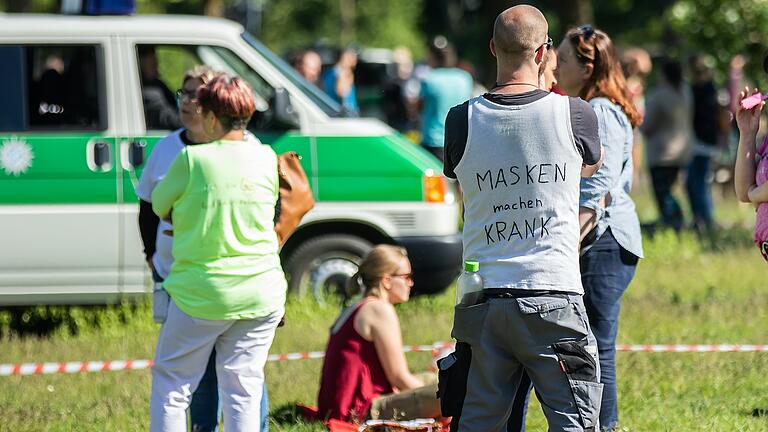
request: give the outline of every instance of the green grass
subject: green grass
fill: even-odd
[[[717,213],[722,223],[731,228],[701,239],[691,234],[658,233],[645,241],[646,255],[623,302],[619,343],[653,343],[666,344],[723,343],[768,344],[768,294],[765,264],[750,239],[752,210],[725,201]],[[751,416],[754,408],[768,408],[768,385],[764,377],[768,367],[768,353],[618,353],[617,358],[622,428],[632,431],[768,431],[768,418]],[[147,429],[150,373],[146,370],[0,378],[0,431],[130,431]],[[46,314],[65,323],[48,337],[19,337],[9,330],[11,320],[9,312],[0,312],[0,363],[141,358],[151,358],[157,334],[148,304],[95,308],[72,308],[69,315],[63,316],[60,309],[40,308],[27,319]],[[292,299],[287,306],[288,324],[279,329],[271,353],[324,350],[329,327],[338,312],[338,305],[317,306],[307,300]],[[398,307],[405,344],[424,344],[448,340],[452,321],[453,288],[439,296],[415,299]],[[297,401],[313,405],[318,386],[320,359],[267,364],[266,372],[273,411]],[[272,431],[321,431],[317,425],[273,420]],[[529,431],[546,430],[545,422],[537,401],[533,401],[528,419]],[[644,221],[655,219],[655,209],[646,195],[638,197],[638,209]],[[425,370],[432,358],[425,352],[407,355],[412,370]]]

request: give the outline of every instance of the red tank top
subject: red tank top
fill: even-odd
[[[324,420],[361,421],[368,417],[368,413],[373,399],[383,394],[393,393],[393,388],[387,379],[376,352],[373,342],[365,340],[354,328],[354,322],[361,306],[368,302],[364,300],[358,304],[338,331],[330,336],[324,360],[318,397],[319,417]]]

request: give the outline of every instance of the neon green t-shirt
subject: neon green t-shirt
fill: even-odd
[[[274,209],[278,194],[277,156],[269,146],[241,141],[217,141],[212,143],[188,146],[175,159],[166,176],[157,186],[152,194],[153,211],[162,217],[171,215],[174,229],[173,250],[174,262],[164,286],[179,308],[190,316],[212,320],[250,319],[266,316],[280,309],[285,304],[286,284],[278,253],[278,242],[273,223]]]

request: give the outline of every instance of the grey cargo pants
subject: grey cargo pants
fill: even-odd
[[[586,431],[599,430],[598,420],[603,385],[599,381],[599,366],[596,341],[589,327],[582,295],[554,293],[532,297],[506,298],[492,298],[482,303],[469,306],[456,305],[453,337],[472,346],[472,355],[465,397],[458,429],[462,432],[483,431],[505,431],[512,404],[523,370],[529,375],[538,394],[551,431]]]

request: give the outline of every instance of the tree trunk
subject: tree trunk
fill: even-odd
[[[356,41],[356,27],[355,23],[356,19],[356,0],[339,0],[340,14],[341,20],[340,25],[341,29],[340,34],[342,46],[345,46]]]
[[[209,16],[220,17],[224,16],[224,0],[205,0],[205,14]]]
[[[569,0],[567,1],[558,1],[554,2],[554,7],[561,23],[561,32],[564,34],[566,30],[572,27],[584,24],[594,24],[594,15],[591,0]]]

